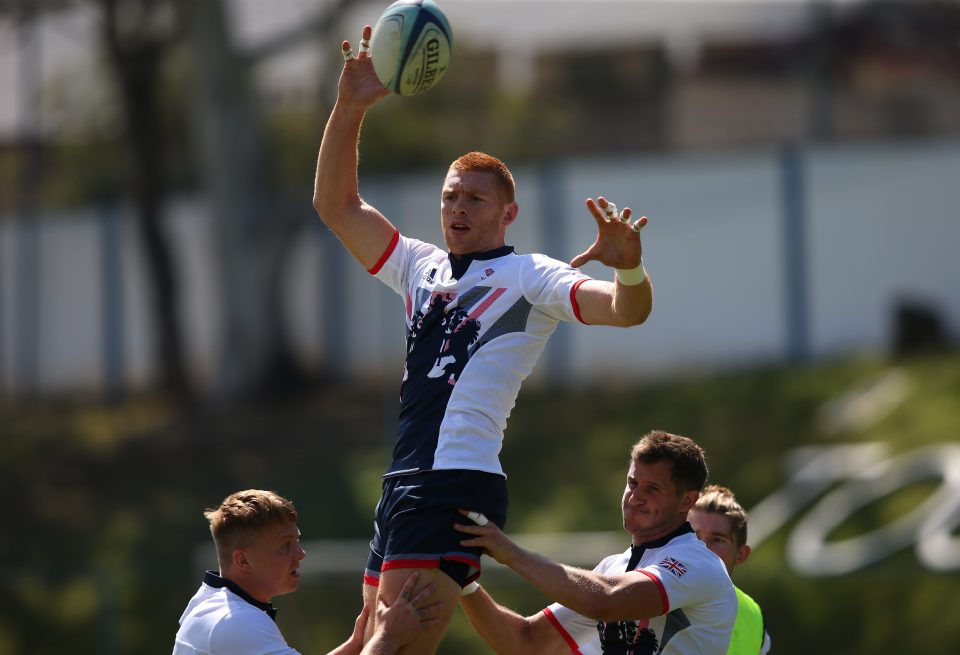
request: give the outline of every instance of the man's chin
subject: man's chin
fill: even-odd
[[[469,254],[473,251],[458,241],[456,240],[445,239],[445,244],[448,252],[453,255],[457,256],[461,256]]]

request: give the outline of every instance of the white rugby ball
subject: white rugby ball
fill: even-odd
[[[399,0],[388,7],[374,26],[371,39],[370,54],[376,74],[380,80],[389,90],[404,96],[411,96],[427,90],[434,86],[446,71],[450,61],[452,49],[452,31],[445,16],[433,0]]]

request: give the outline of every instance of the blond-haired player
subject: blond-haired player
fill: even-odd
[[[297,651],[288,646],[275,622],[276,611],[271,602],[274,597],[296,591],[300,577],[300,562],[307,555],[301,546],[297,512],[292,502],[272,491],[249,489],[228,495],[218,507],[205,511],[218,555],[219,573],[207,571],[201,585],[182,615],[172,655],[296,655]],[[398,600],[390,606],[382,602],[377,609],[377,629],[364,648],[363,633],[370,610],[366,606],[357,619],[352,636],[329,655],[391,655],[434,621],[435,606],[420,606],[436,587],[428,584],[419,594],[411,595],[418,576],[415,572],[406,581]]]
[[[731,577],[735,568],[745,563],[752,551],[747,542],[747,530],[748,516],[730,489],[719,485],[711,485],[706,488],[688,515],[688,519],[698,536],[724,563]],[[770,649],[771,641],[765,627],[762,611],[756,602],[739,588],[735,587],[739,609],[727,655],[766,655]]]

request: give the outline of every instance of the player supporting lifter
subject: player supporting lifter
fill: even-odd
[[[339,82],[337,99],[326,126],[318,157],[313,204],[320,217],[365,268],[403,297],[406,310],[407,353],[402,383],[398,434],[378,505],[364,582],[364,601],[373,607],[378,594],[389,603],[399,594],[409,568],[423,568],[419,584],[438,583],[434,597],[444,603],[439,624],[422,631],[403,653],[434,653],[456,607],[460,589],[479,577],[481,549],[461,547],[461,536],[452,529],[459,507],[476,508],[502,527],[507,515],[507,487],[498,456],[507,419],[521,386],[559,321],[626,327],[643,323],[652,308],[652,287],[642,265],[639,229],[647,223],[646,216],[632,222],[630,208],[620,212],[603,198],[586,200],[586,206],[599,228],[596,241],[568,265],[540,254],[519,255],[505,243],[505,232],[518,216],[513,177],[502,161],[478,152],[466,154],[450,164],[441,189],[441,227],[447,250],[400,234],[387,218],[358,195],[358,140],[365,111],[389,93],[377,78],[368,52],[371,26],[365,26],[357,57],[346,40],[342,45],[345,62]],[[574,268],[594,259],[617,270],[614,282],[594,280]]]
[[[466,513],[477,525],[458,524],[458,529],[474,537],[463,542],[484,547],[487,553],[529,581],[555,603],[534,615],[524,617],[501,605],[475,583],[466,589],[461,601],[468,618],[493,651],[501,655],[560,655],[571,653],[586,655],[725,655],[737,612],[735,590],[722,563],[698,540],[686,518],[709,474],[703,450],[688,437],[654,430],[642,437],[632,448],[621,505],[623,526],[633,543],[625,552],[604,558],[592,572],[556,562],[520,547],[477,512]]]

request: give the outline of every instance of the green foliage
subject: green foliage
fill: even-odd
[[[395,407],[394,394],[375,389],[331,387],[282,403],[210,408],[184,413],[159,401],[141,400],[115,407],[66,404],[9,410],[0,417],[0,475],[8,501],[4,539],[0,541],[0,653],[74,653],[166,651],[170,647],[179,615],[201,579],[195,552],[210,540],[202,511],[238,488],[273,488],[297,502],[304,539],[367,538],[389,446],[383,432]],[[616,530],[620,523],[619,502],[629,447],[644,431],[659,428],[691,436],[706,448],[714,481],[734,487],[748,509],[784,483],[783,454],[796,446],[881,440],[895,452],[955,439],[960,393],[960,355],[902,361],[907,397],[876,423],[839,433],[825,431],[820,416],[824,403],[889,371],[890,363],[879,359],[832,362],[797,368],[770,368],[641,384],[562,391],[527,387],[509,422],[503,455],[511,490],[510,532]],[[736,582],[761,603],[778,653],[807,652],[814,639],[823,653],[919,652],[948,654],[960,639],[960,606],[953,602],[958,575],[925,571],[909,548],[854,575],[805,579],[786,567],[783,554],[788,525],[765,542],[735,574]],[[304,579],[300,592],[278,599],[280,624],[291,643],[303,652],[324,653],[347,637],[360,606],[360,570],[365,554],[359,552],[357,574]],[[933,484],[918,483],[873,503],[834,531],[831,540],[863,534],[902,515],[931,494]],[[500,601],[527,615],[539,611],[548,601],[514,575],[488,570],[483,581]],[[487,652],[462,615],[457,615],[441,654]]]

